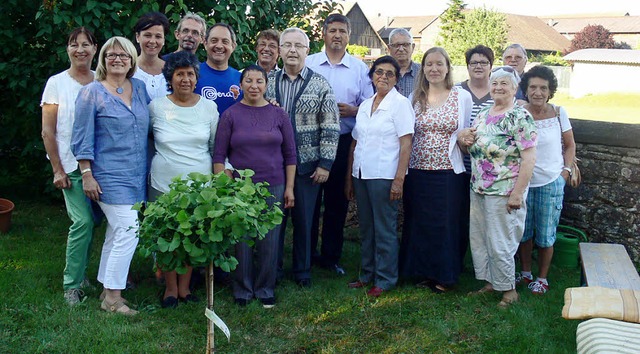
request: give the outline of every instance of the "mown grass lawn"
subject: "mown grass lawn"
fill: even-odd
[[[578,322],[561,319],[564,288],[579,285],[579,269],[552,268],[550,279],[552,290],[544,296],[533,296],[524,288],[521,292],[521,301],[508,310],[497,310],[498,294],[472,298],[465,294],[483,285],[474,279],[469,262],[457,288],[450,292],[438,295],[405,283],[374,301],[367,300],[364,290],[347,289],[346,283],[358,273],[359,247],[354,237],[356,230],[350,228],[343,257],[348,276],[339,278],[327,271],[313,269],[313,288],[303,290],[287,279],[277,289],[277,307],[265,310],[255,301],[245,308],[236,307],[229,288],[217,288],[215,310],[231,329],[231,339],[228,343],[222,332],[216,330],[216,349],[222,353],[562,353],[575,352],[575,333]],[[123,294],[142,311],[137,317],[127,318],[100,311],[97,297],[101,289],[87,292],[88,297],[84,303],[70,309],[63,301],[61,284],[68,221],[63,206],[17,201],[12,232],[0,236],[0,286],[3,294],[0,300],[0,353],[203,353],[206,343],[206,321],[203,304],[182,305],[172,310],[159,309],[159,299],[162,289],[155,283],[150,260],[134,257],[133,271],[137,278],[138,288]],[[104,228],[101,227],[95,241],[89,275],[94,284]],[[195,293],[204,299],[204,289],[198,289]]]
[[[622,93],[612,94],[608,94],[588,95],[577,99],[571,98],[568,94],[558,93],[550,102],[562,106],[567,110],[570,118],[610,122],[636,124],[640,124],[640,94],[626,94]]]

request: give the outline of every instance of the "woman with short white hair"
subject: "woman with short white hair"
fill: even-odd
[[[535,149],[537,134],[533,118],[529,112],[515,104],[515,96],[520,78],[512,67],[499,67],[492,70],[490,78],[490,94],[494,101],[493,105],[480,111],[472,128],[465,129],[458,137],[458,142],[462,147],[467,147],[471,157],[472,170],[470,200],[470,242],[476,278],[487,282],[485,286],[475,293],[480,294],[495,291],[503,292],[502,299],[497,306],[504,308],[517,301],[519,297],[515,289],[515,263],[514,258],[523,235],[526,215],[526,196],[535,161]]]

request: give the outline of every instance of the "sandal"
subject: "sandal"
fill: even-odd
[[[128,316],[138,315],[138,311],[132,309],[127,306],[122,299],[110,304],[109,304],[106,299],[101,302],[101,309],[107,312],[121,314]]]
[[[99,297],[100,302],[101,301],[104,301],[106,296],[106,290],[103,290]],[[129,303],[126,299],[122,298],[122,302],[126,305],[129,305]]]
[[[447,292],[449,289],[442,285],[441,284],[431,283],[429,287],[431,291],[435,293],[436,294],[441,294]]]
[[[416,287],[419,288],[430,288],[433,286],[433,282],[430,280],[425,280],[416,284]]]
[[[491,284],[487,284],[482,288],[476,291],[472,291],[467,294],[469,296],[483,295],[487,293],[490,293],[494,291],[493,287]]]
[[[505,309],[507,308],[514,303],[516,303],[519,299],[519,294],[515,292],[515,296],[510,296],[504,295],[502,299],[498,304],[498,308]]]

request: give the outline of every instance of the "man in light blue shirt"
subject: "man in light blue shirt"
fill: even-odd
[[[314,71],[324,76],[329,82],[335,94],[340,114],[340,137],[336,157],[327,182],[322,185],[321,192],[324,196],[319,198],[314,219],[314,233],[312,237],[312,253],[316,254],[316,264],[331,269],[340,275],[345,273],[339,263],[342,251],[343,239],[343,231],[348,205],[348,201],[344,194],[344,188],[349,148],[352,142],[351,132],[355,124],[355,119],[360,103],[373,95],[373,87],[368,76],[369,69],[366,64],[346,52],[351,32],[350,20],[346,16],[339,14],[331,14],[325,20],[322,31],[325,45],[325,51],[308,56],[305,64]],[[320,256],[317,255],[318,230],[320,202],[323,198],[324,204],[322,243]]]

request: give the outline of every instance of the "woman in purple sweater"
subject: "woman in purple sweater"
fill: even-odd
[[[231,170],[225,170],[224,164],[226,157],[236,170],[251,169],[256,173],[252,178],[254,182],[269,182],[268,188],[273,197],[268,200],[269,205],[279,201],[286,209],[294,206],[294,194],[293,190],[296,165],[296,148],[292,125],[287,113],[281,108],[269,104],[264,97],[267,84],[267,76],[265,70],[256,65],[251,65],[242,72],[240,83],[244,96],[242,100],[229,108],[222,114],[216,134],[213,164],[214,173],[224,172],[231,176]],[[264,239],[256,241],[255,246],[257,253],[257,265],[254,269],[253,249],[244,243],[237,243],[236,248],[236,257],[239,262],[234,275],[233,290],[235,301],[239,306],[244,306],[255,297],[260,300],[265,308],[272,308],[275,304],[274,292],[276,281],[279,226],[267,233]]]

